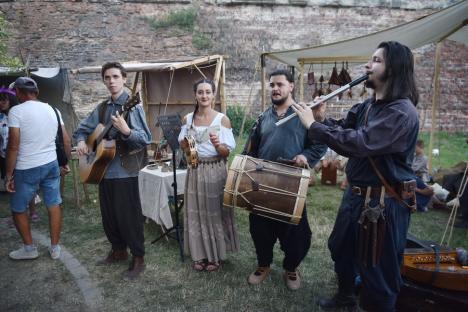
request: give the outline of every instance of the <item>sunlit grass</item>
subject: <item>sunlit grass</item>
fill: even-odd
[[[102,228],[98,204],[96,187],[90,187],[90,202],[86,202],[81,209],[74,207],[70,178],[67,178],[63,215],[62,243],[85,266],[98,286],[103,289],[105,311],[284,311],[318,311],[313,301],[320,296],[332,294],[335,290],[336,284],[332,263],[327,246],[328,237],[332,229],[338,206],[341,201],[342,193],[337,186],[323,186],[319,185],[309,188],[307,203],[308,218],[313,234],[313,240],[311,248],[300,268],[303,286],[298,292],[292,292],[287,290],[282,279],[282,261],[283,255],[277,243],[274,255],[273,272],[263,285],[252,287],[247,284],[246,279],[256,265],[255,251],[248,228],[248,214],[241,210],[236,210],[236,217],[241,247],[240,252],[230,256],[219,272],[213,273],[200,273],[192,271],[190,258],[186,257],[185,263],[180,262],[177,243],[171,238],[168,242],[164,239],[155,244],[149,242],[161,234],[160,227],[152,222],[145,225],[146,249],[146,259],[147,268],[143,277],[137,282],[132,283],[121,280],[121,272],[126,269],[127,263],[108,267],[95,266],[95,261],[106,254],[110,248]],[[431,211],[427,213],[417,213],[412,215],[410,231],[418,237],[439,242],[442,236],[449,213],[441,211]],[[447,136],[447,151],[450,151],[450,157],[446,157],[446,153],[441,151],[441,163],[453,164],[467,157],[463,136]],[[451,245],[468,248],[468,241],[464,231],[455,228]],[[39,205],[40,222],[32,226],[44,233],[48,233],[46,212],[43,206]],[[1,194],[0,199],[0,217],[7,217],[9,213],[6,194]],[[233,155],[239,153],[245,139],[240,139]]]

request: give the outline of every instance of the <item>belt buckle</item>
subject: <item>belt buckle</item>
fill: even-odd
[[[361,191],[361,188],[357,186],[353,186],[352,188],[352,192],[357,195],[363,195]]]

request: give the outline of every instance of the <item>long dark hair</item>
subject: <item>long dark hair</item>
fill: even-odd
[[[200,84],[205,83],[209,84],[211,87],[213,94],[215,93],[215,89],[216,89],[214,82],[212,80],[204,78],[195,82],[193,86],[193,90],[196,96],[197,89]],[[195,107],[192,118],[191,128],[193,128],[193,125],[196,113],[198,112],[199,106],[198,102],[196,99]]]
[[[395,41],[381,42],[378,47],[384,50],[385,65],[386,71],[384,79],[385,79],[385,87],[383,99],[390,101],[403,98],[409,98],[416,107],[419,99],[419,94],[416,85],[414,74],[414,59],[411,50],[406,46]]]
[[[9,102],[9,107],[6,111],[2,112],[8,115],[9,110],[14,106],[18,104],[18,100],[17,100],[16,96],[13,95],[8,93],[1,92],[0,95],[0,100],[8,100]]]

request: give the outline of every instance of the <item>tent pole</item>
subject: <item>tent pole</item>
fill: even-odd
[[[265,109],[266,101],[266,97],[265,78],[265,56],[263,53],[261,56],[261,88],[262,106],[262,113]]]
[[[251,99],[251,98],[255,82],[259,66],[259,62],[258,60],[255,66],[255,70],[253,75],[251,87],[250,88],[247,102],[244,108],[244,112],[240,128],[238,137],[242,137],[244,132],[246,118],[249,113],[250,115]]]
[[[431,125],[429,145],[428,165],[428,169],[430,174],[432,173],[432,163],[433,157],[432,152],[433,148],[435,127],[436,110],[438,107],[438,103],[440,94],[439,85],[440,63],[440,57],[442,45],[442,41],[439,41],[436,45],[435,59],[435,63],[433,79],[432,85],[433,84],[432,104],[431,121]]]
[[[220,59],[221,65],[221,71],[219,81],[219,87],[221,106],[221,112],[224,114],[226,114],[227,106],[226,108],[225,93],[225,62],[224,58],[222,58]]]
[[[301,61],[299,64],[300,65],[299,70],[299,76],[300,74],[299,83],[299,98],[300,102],[304,102],[304,62]]]

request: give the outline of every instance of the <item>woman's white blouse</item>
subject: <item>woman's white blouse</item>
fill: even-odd
[[[236,144],[233,134],[232,129],[222,126],[221,121],[225,114],[218,113],[210,125],[211,126],[191,126],[192,124],[193,113],[189,113],[186,117],[186,123],[182,127],[178,139],[181,142],[188,133],[195,138],[197,150],[199,157],[213,157],[218,155],[218,153],[212,144],[209,138],[209,133],[216,133],[218,136],[221,144],[225,144],[230,152],[235,148]]]

